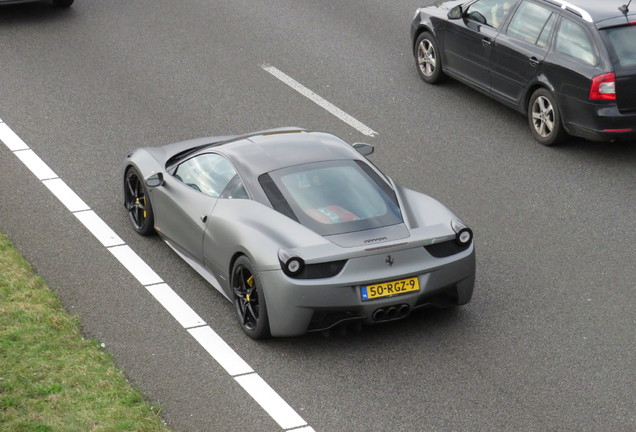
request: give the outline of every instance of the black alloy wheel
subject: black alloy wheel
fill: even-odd
[[[257,274],[254,272],[252,263],[247,257],[241,256],[236,261],[233,267],[231,282],[234,295],[234,303],[237,316],[242,329],[251,339],[264,339],[270,336],[268,317],[265,301],[261,284]]]
[[[430,32],[423,32],[417,39],[415,47],[416,47],[416,62],[419,75],[426,82],[432,84],[440,82],[446,77],[442,69],[442,62],[437,43],[435,38]]]
[[[143,179],[136,168],[132,167],[126,171],[124,183],[125,206],[131,223],[136,232],[142,235],[148,235],[154,232],[154,215],[146,186]]]
[[[527,115],[530,128],[535,139],[543,145],[550,146],[558,144],[565,139],[566,133],[562,123],[559,110],[554,96],[545,88],[538,88],[532,95],[529,102]]]

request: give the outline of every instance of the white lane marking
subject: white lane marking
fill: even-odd
[[[246,385],[240,383],[252,398],[280,425],[292,425],[293,432],[315,432],[281,397],[254,372],[252,368],[189,307],[139,256],[114,233],[97,214],[93,212],[79,196],[70,188],[0,119],[0,139],[69,210],[115,257],[199,343],[234,379],[247,376],[254,377],[243,381]],[[275,402],[263,403],[262,398],[267,398]]]
[[[90,209],[88,205],[69,187],[66,184],[63,180],[58,178],[54,179],[50,179],[42,182],[53,194],[56,197],[72,212],[85,211]]]
[[[378,134],[378,133],[342,110],[329,102],[311,90],[301,84],[297,81],[275,67],[265,64],[260,67],[275,77],[295,90],[315,103],[343,121],[367,136],[373,137]]]
[[[226,343],[210,326],[188,329],[188,331],[229,374],[233,376],[250,373],[255,371],[230,347]]]
[[[109,248],[108,249],[132,275],[143,285],[149,285],[161,283],[164,281],[153,271],[151,267],[146,264],[128,245],[122,245]]]
[[[52,179],[59,177],[31,150],[30,149],[26,150],[15,151],[14,153],[32,172],[39,180]]]
[[[78,211],[73,213],[88,230],[106,247],[110,247],[125,244],[123,240],[92,210],[87,210],[85,211]]]
[[[288,429],[306,425],[303,419],[294,412],[287,404],[261,377],[256,374],[249,374],[235,377],[235,379],[259,404],[266,411],[274,418],[283,429]]]
[[[8,146],[11,151],[22,150],[28,149],[28,146],[4,123],[0,119],[0,137],[2,137],[3,142]]]
[[[206,324],[204,320],[179,297],[166,283],[156,285],[146,286],[146,288],[183,327],[187,329],[204,325]]]

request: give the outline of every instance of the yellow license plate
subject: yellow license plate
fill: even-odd
[[[386,282],[379,284],[360,286],[362,300],[368,300],[391,296],[420,290],[418,278],[408,278],[408,279]]]

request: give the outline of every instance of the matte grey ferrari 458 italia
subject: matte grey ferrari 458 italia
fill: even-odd
[[[146,235],[156,231],[179,255],[234,304],[240,325],[246,334],[255,339],[271,336],[294,336],[310,331],[326,330],[343,323],[368,324],[405,318],[415,309],[432,306],[441,307],[466,304],[471,299],[475,277],[475,256],[472,231],[451,211],[433,198],[397,185],[365,158],[374,151],[372,145],[359,143],[351,146],[333,135],[294,128],[281,128],[241,135],[201,138],[155,148],[138,148],[125,159],[123,177],[124,202],[132,225],[139,234]]]

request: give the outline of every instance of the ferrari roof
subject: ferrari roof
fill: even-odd
[[[363,157],[351,146],[333,135],[320,132],[308,132],[296,129],[277,130],[221,143],[217,146],[214,146],[214,150],[227,156],[235,165],[239,171],[253,178],[257,177],[262,174],[286,167],[319,161],[343,159],[362,159]]]

